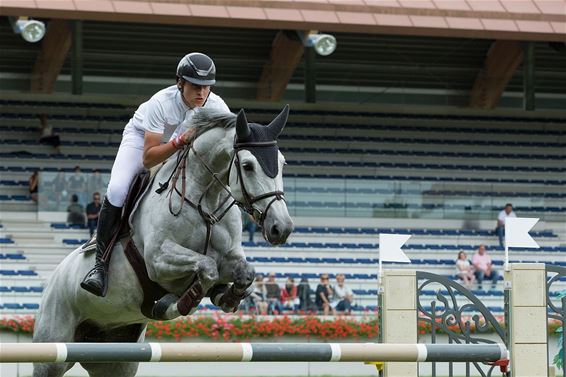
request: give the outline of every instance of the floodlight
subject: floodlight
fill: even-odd
[[[20,17],[17,21],[13,22],[12,25],[14,32],[21,35],[24,40],[31,43],[35,43],[39,41],[44,37],[46,30],[45,24],[41,21],[29,19],[26,17]]]
[[[312,34],[308,36],[306,45],[314,48],[318,55],[327,56],[331,54],[336,50],[337,44],[336,38],[332,35],[326,34]]]

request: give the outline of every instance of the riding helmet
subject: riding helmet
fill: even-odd
[[[215,84],[215,79],[216,69],[213,60],[205,54],[196,52],[185,55],[180,61],[177,68],[177,77],[197,85],[206,86],[211,86]]]

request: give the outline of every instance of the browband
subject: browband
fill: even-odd
[[[261,141],[255,142],[250,142],[234,143],[234,149],[252,148],[257,147],[266,147],[278,145],[276,140],[274,141],[267,141],[259,142]]]

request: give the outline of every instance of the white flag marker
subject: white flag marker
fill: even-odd
[[[505,270],[509,271],[509,254],[508,249],[511,247],[536,248],[540,247],[536,242],[529,234],[529,232],[539,220],[539,218],[521,218],[507,217],[505,220]]]
[[[411,261],[401,249],[401,248],[405,243],[412,235],[390,234],[383,234],[379,233],[379,272],[378,277],[380,286],[381,286],[382,268],[382,261],[390,262],[407,263],[411,263]]]

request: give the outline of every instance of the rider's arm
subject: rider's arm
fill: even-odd
[[[143,164],[145,168],[150,168],[164,161],[178,150],[177,146],[175,144],[175,139],[165,144],[161,143],[162,134],[146,131],[144,138],[144,143]]]

